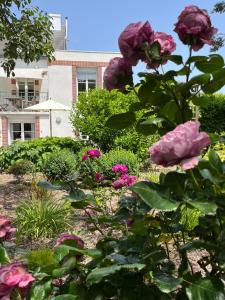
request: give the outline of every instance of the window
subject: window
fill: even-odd
[[[33,123],[10,123],[10,138],[11,142],[18,140],[29,140],[35,137],[35,131],[34,133],[35,124]]]
[[[24,79],[23,81],[18,81],[17,84],[17,93],[18,97],[29,101],[32,101],[34,97],[39,95],[39,91],[35,91],[35,81],[38,81],[36,80],[28,80]],[[36,86],[38,86],[37,83]],[[36,88],[37,90],[37,87]]]
[[[78,95],[83,92],[88,92],[88,90],[96,88],[97,75],[97,71],[96,68],[78,68],[77,73],[77,77]]]

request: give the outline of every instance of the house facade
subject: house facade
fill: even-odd
[[[112,52],[76,51],[66,50],[67,24],[62,25],[61,19],[60,15],[53,15],[55,55],[55,60],[49,63],[46,57],[37,62],[34,62],[28,65],[21,61],[17,61],[16,67],[14,71],[15,77],[8,78],[2,69],[0,69],[0,146],[6,146],[17,140],[28,140],[33,138],[50,136],[50,120],[48,111],[26,111],[25,108],[49,99],[51,99],[70,107],[74,107],[78,98],[79,93],[88,92],[90,89],[103,87],[103,77],[104,71],[110,59],[118,55],[118,53]],[[68,136],[75,137],[70,121],[70,111],[56,111],[52,110],[52,136],[57,136],[61,137]]]

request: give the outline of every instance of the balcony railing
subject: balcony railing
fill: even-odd
[[[26,108],[27,107],[37,104],[44,101],[48,100],[48,93],[37,93],[39,94],[32,93],[28,93],[26,96],[23,92],[18,95],[19,96],[13,95],[9,92],[0,91],[0,111],[20,111]]]

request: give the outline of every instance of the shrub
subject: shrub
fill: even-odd
[[[66,149],[62,150],[59,150],[52,153],[47,156],[43,163],[42,170],[43,174],[47,177],[48,180],[53,181],[66,181],[75,173],[77,166],[77,156],[70,151]]]
[[[51,237],[63,231],[70,226],[70,204],[67,202],[57,202],[50,198],[41,199],[33,198],[32,199],[22,201],[16,210],[16,215],[15,224],[17,228],[17,237],[19,241],[25,237],[28,238],[34,239]]]
[[[140,160],[138,158],[133,152],[121,149],[114,149],[105,154],[104,154],[99,158],[98,171],[104,174],[107,178],[111,179],[115,179],[115,174],[116,173],[112,172],[112,167],[117,164],[123,164],[127,166],[129,174],[130,174],[134,175],[138,173]]]
[[[13,164],[9,167],[8,172],[9,174],[13,174],[17,179],[21,179],[25,174],[30,173],[34,170],[34,166],[32,162],[27,160],[20,160],[13,162]]]
[[[208,104],[205,107],[201,107],[200,112],[201,114],[200,121],[202,129],[208,132],[213,132],[220,133],[224,131],[225,131],[225,117],[224,119],[225,113],[225,95],[223,94],[214,94],[216,95],[205,96]]]
[[[79,96],[79,100],[76,104],[75,112],[72,114],[71,119],[75,129],[89,136],[90,140],[97,144],[104,152],[118,147],[132,151],[135,153],[139,152],[142,144],[147,144],[148,138],[136,132],[133,126],[125,131],[112,129],[105,126],[108,117],[116,113],[120,113],[124,112],[127,106],[136,102],[137,102],[137,98],[135,94],[132,93],[125,95],[115,90],[109,92],[105,90],[92,90],[87,94],[82,94]],[[140,116],[143,112],[139,112]]]
[[[58,150],[64,149],[68,149],[75,153],[79,152],[81,148],[85,145],[85,142],[77,141],[71,138],[67,137],[63,138],[55,137],[46,137],[48,138],[31,139],[33,140],[22,142],[16,142],[11,145],[7,147],[2,147],[0,150],[0,171],[3,171],[10,167],[15,161],[22,159],[28,160],[32,161],[36,168],[40,170],[43,160],[48,154]]]

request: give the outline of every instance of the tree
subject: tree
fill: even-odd
[[[103,151],[107,151],[115,147],[117,147],[132,151],[141,155],[146,153],[147,146],[149,146],[149,141],[147,144],[146,136],[139,134],[135,131],[135,127],[132,127],[128,130],[119,130],[111,129],[105,126],[107,119],[115,113],[122,113],[126,111],[127,106],[137,102],[137,96],[133,93],[125,95],[122,93],[116,90],[109,92],[105,90],[95,89],[97,90],[90,90],[88,94],[84,93],[79,95],[79,100],[76,104],[75,110],[71,116],[71,120],[75,130],[78,130],[84,134],[89,136],[90,140],[97,144]],[[137,113],[140,117],[143,113],[143,110]]]
[[[13,71],[17,59],[20,59],[27,63],[38,60],[45,55],[49,60],[53,60],[53,55],[54,49],[52,43],[52,37],[51,22],[48,15],[37,7],[30,7],[31,0],[2,0],[0,3],[0,41],[4,42],[3,55],[3,60],[1,64],[7,74],[7,76],[14,75]]]
[[[212,46],[210,51],[213,52],[217,51],[222,47],[224,46],[224,41],[225,41],[224,37],[225,35],[222,33],[218,33],[214,40],[215,44]],[[212,13],[219,13],[221,14],[225,12],[225,1],[220,1],[222,2],[217,2],[214,6]]]

